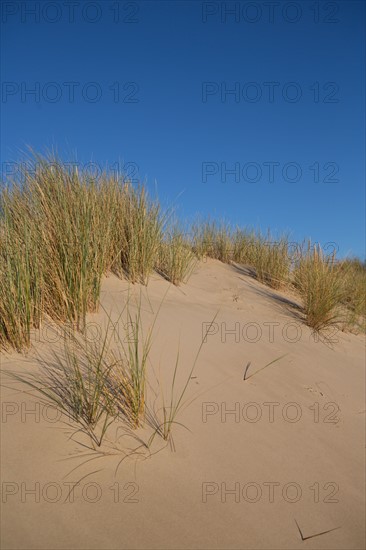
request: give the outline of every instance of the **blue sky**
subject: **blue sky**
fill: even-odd
[[[179,218],[190,219],[198,213],[228,220],[235,224],[290,232],[293,242],[308,237],[322,244],[336,242],[340,255],[355,254],[365,258],[365,18],[364,1],[330,2],[239,2],[161,1],[122,2],[2,1],[2,88],[1,159],[3,172],[11,171],[27,144],[40,151],[56,146],[63,159],[75,155],[82,166],[90,161],[102,165],[125,167],[129,173],[145,182],[151,191],[156,192],[164,205],[176,205]]]

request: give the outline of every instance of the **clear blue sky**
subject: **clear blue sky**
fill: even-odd
[[[361,1],[331,2],[239,2],[161,1],[121,2],[104,0],[99,2],[77,1],[2,2],[2,87],[1,158],[3,172],[12,169],[10,162],[19,160],[19,151],[29,145],[41,152],[55,145],[64,157],[75,152],[80,162],[127,166],[166,204],[177,204],[179,217],[187,219],[198,213],[227,219],[236,224],[290,231],[293,241],[312,236],[313,241],[338,243],[340,255],[350,253],[365,257],[365,28],[365,3]]]

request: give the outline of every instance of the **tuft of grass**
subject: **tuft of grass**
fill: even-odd
[[[289,279],[291,263],[288,248],[288,242],[285,237],[281,237],[276,241],[273,240],[269,233],[267,240],[260,237],[254,248],[254,266],[256,270],[258,280],[272,288],[277,289],[287,283]]]
[[[98,309],[101,278],[111,262],[110,242],[114,228],[113,200],[105,200],[114,193],[114,182],[103,180],[99,183],[74,173],[69,173],[56,158],[45,158],[35,155],[36,171],[22,164],[22,182],[13,182],[10,188],[1,192],[0,232],[2,237],[0,242],[1,254],[6,257],[7,270],[3,267],[0,272],[1,282],[6,284],[7,277],[18,278],[17,285],[23,285],[23,308],[28,310],[25,333],[19,342],[29,343],[29,330],[31,326],[37,326],[45,314],[57,321],[73,321],[81,330],[84,326],[86,313]],[[5,303],[11,299],[8,295],[3,299]],[[5,291],[11,296],[14,290]],[[15,276],[10,273],[16,271]]]
[[[108,426],[116,416],[115,404],[108,391],[108,382],[113,364],[108,359],[108,351],[111,337],[108,328],[102,341],[91,342],[84,336],[69,327],[63,327],[63,338],[64,346],[62,352],[53,351],[50,357],[39,357],[40,372],[34,373],[16,374],[12,372],[8,373],[12,378],[23,383],[41,395],[48,403],[52,403],[69,418],[77,422],[83,431],[89,435],[91,439],[97,446],[101,445]]]
[[[366,328],[366,264],[361,262],[357,259],[346,259],[337,266],[339,273],[339,277],[342,278],[344,285],[344,295],[342,299],[342,304],[346,309],[346,318],[345,327],[352,330],[365,332]]]
[[[36,373],[17,374],[9,372],[9,376],[25,384],[61,410],[79,424],[83,432],[88,434],[97,447],[101,445],[108,427],[118,416],[134,429],[142,425],[145,417],[148,357],[151,346],[153,329],[161,304],[146,338],[143,331],[141,319],[141,296],[134,316],[131,312],[129,295],[125,307],[119,316],[117,322],[113,323],[111,317],[107,312],[108,322],[102,340],[90,341],[86,335],[75,331],[73,327],[63,327],[62,331],[64,347],[62,351],[53,351],[50,356],[38,357],[40,371]],[[121,335],[118,325],[126,308],[126,325]]]
[[[36,253],[32,228],[25,220],[20,221],[13,208],[8,194],[5,190],[1,197],[0,208],[1,212],[0,221],[0,348],[8,349],[10,346],[20,352],[24,346],[28,347],[30,343],[30,331],[32,327],[39,327],[41,319],[42,301],[42,273],[39,258]],[[22,222],[22,230],[18,231]]]
[[[12,181],[0,192],[0,344],[1,348],[12,347],[19,351],[29,345],[31,327],[38,328],[46,315],[56,322],[73,322],[78,330],[83,330],[87,313],[98,310],[102,275],[113,269],[120,275],[125,275],[130,281],[147,283],[148,277],[154,268],[162,236],[163,221],[158,203],[150,201],[144,188],[135,189],[125,180],[117,181],[104,172],[97,181],[85,172],[70,171],[56,156],[43,157],[34,153],[29,162],[21,164],[19,180]]]
[[[255,257],[255,246],[258,240],[258,239],[254,231],[251,231],[247,229],[243,229],[237,228],[233,235],[233,260],[238,263],[254,267]]]
[[[113,367],[109,373],[108,388],[108,394],[114,402],[118,410],[134,429],[139,427],[144,420],[146,400],[146,389],[147,367],[149,354],[152,342],[152,333],[156,318],[156,315],[153,323],[146,336],[144,335],[141,318],[141,293],[140,298],[135,315],[132,315],[129,305],[127,307],[127,312],[126,335],[124,342],[118,330],[116,336],[118,347],[117,351],[112,351],[111,356]]]
[[[135,283],[139,282],[146,285],[150,274],[153,272],[161,241],[164,221],[158,202],[154,202],[149,199],[146,190],[142,187],[134,189],[130,184],[126,184],[119,196],[118,204],[119,208],[117,215],[114,221],[115,225],[114,242],[115,240],[116,258],[113,264],[113,268],[117,275],[126,277],[130,282]]]
[[[230,226],[225,221],[217,222],[208,220],[204,222],[194,224],[193,229],[193,250],[199,258],[208,257],[219,260],[224,263],[230,263],[233,255],[233,249],[232,234]]]
[[[290,274],[291,260],[288,248],[288,239],[283,236],[276,240],[269,232],[266,237],[260,233],[250,232],[238,229],[233,236],[234,248],[234,261],[248,265],[254,268],[259,281],[273,288],[277,289],[284,285],[288,282]]]
[[[167,234],[166,238],[161,241],[159,249],[158,258],[155,268],[163,277],[177,286],[181,283],[187,282],[196,264],[196,257],[192,251],[190,242],[179,229],[178,226],[174,226],[172,230]]]
[[[100,290],[101,278],[107,267],[109,259],[107,255],[113,224],[110,208],[106,210],[103,200],[104,187],[97,182],[75,173],[70,174],[63,168],[56,169],[41,157],[39,161],[39,170],[34,177],[26,172],[26,201],[32,213],[37,213],[34,220],[37,252],[42,260],[43,281],[45,298],[44,309],[51,318],[62,321],[70,320],[76,322],[78,328],[83,328],[87,311],[97,311]]]
[[[342,312],[340,307],[345,297],[345,288],[335,261],[335,255],[329,256],[325,256],[320,247],[316,246],[311,248],[309,244],[307,252],[303,253],[294,271],[294,285],[298,290],[303,302],[303,306],[307,324],[315,330],[318,331],[325,329],[342,321],[343,317]]]

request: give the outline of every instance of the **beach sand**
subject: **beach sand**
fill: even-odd
[[[188,402],[173,428],[174,449],[156,435],[150,449],[144,446],[152,430],[147,428],[128,434],[121,421],[110,426],[100,452],[88,450],[88,440],[53,409],[42,407],[36,397],[29,395],[29,389],[3,376],[1,438],[2,478],[1,549],[298,549],[365,549],[365,435],[365,357],[363,336],[333,330],[331,344],[318,340],[303,322],[298,304],[290,294],[273,290],[252,279],[244,268],[210,260],[199,265],[187,284],[176,288],[155,274],[142,290],[142,314],[144,327],[149,328],[164,297],[154,328],[149,369],[151,408],[158,379],[167,396],[179,348],[178,390],[185,384],[207,326],[218,313],[198,358],[185,398]],[[91,327],[106,326],[107,311],[115,320],[126,301],[128,284],[112,275],[103,279],[100,311],[87,317]],[[39,368],[33,354],[1,354],[1,371],[34,371]],[[44,356],[57,345],[43,332],[32,335],[34,347]],[[138,297],[140,287],[136,284],[131,291]]]

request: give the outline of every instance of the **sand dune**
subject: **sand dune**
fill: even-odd
[[[144,326],[150,326],[164,297],[155,325],[149,367],[150,407],[159,384],[169,388],[178,348],[180,352],[177,388],[181,387],[189,373],[206,328],[217,315],[201,351],[185,397],[189,400],[173,428],[174,450],[157,436],[148,450],[144,445],[152,432],[148,427],[128,434],[122,422],[111,425],[100,451],[89,451],[87,439],[57,411],[41,406],[37,397],[29,395],[29,390],[3,376],[1,437],[2,469],[2,549],[133,549],[243,549],[361,549],[365,547],[364,494],[365,361],[363,336],[333,331],[331,344],[317,339],[303,322],[296,297],[272,290],[251,278],[242,267],[211,260],[199,265],[187,284],[177,288],[155,275],[142,290],[142,313]],[[103,279],[100,312],[88,315],[88,323],[106,327],[107,312],[116,320],[125,302],[128,284],[112,275]],[[2,353],[1,370],[27,371],[39,368],[32,352],[26,356]],[[44,331],[33,335],[34,348],[44,355],[60,344],[48,342]],[[138,295],[140,287],[135,285],[132,292]],[[250,361],[245,381],[243,372]]]

